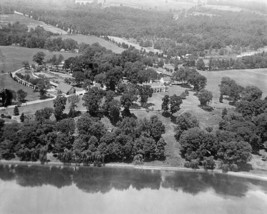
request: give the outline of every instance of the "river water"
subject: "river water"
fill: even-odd
[[[8,166],[0,165],[0,214],[107,214],[146,214],[150,213],[165,214],[198,214],[239,214],[248,214],[267,213],[267,182],[242,178],[234,177],[227,175],[190,172],[179,172],[148,170],[113,168],[78,168],[80,169],[36,166],[29,167],[27,166]]]

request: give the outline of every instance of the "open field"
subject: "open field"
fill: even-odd
[[[242,9],[238,7],[229,6],[217,5],[205,5],[205,8],[218,10],[227,11],[236,12],[240,12]]]
[[[63,39],[71,38],[72,39],[78,42],[79,44],[82,43],[90,44],[91,45],[95,43],[99,43],[99,44],[107,49],[119,54],[123,52],[124,50],[125,49],[121,48],[114,44],[101,38],[91,35],[86,36],[86,35],[77,34],[75,35],[65,35],[59,36]]]
[[[39,93],[33,91],[33,89],[25,86],[21,84],[18,83],[11,78],[9,74],[0,74],[0,89],[5,88],[10,89],[16,91],[20,89],[21,89],[28,93],[27,94],[26,100],[28,101],[32,101],[38,99],[39,99]]]
[[[40,51],[44,52],[46,55],[46,59],[47,59],[51,58],[54,54],[59,55],[57,54],[61,54],[63,55],[65,59],[73,56],[77,56],[77,54],[76,53],[58,52],[51,52],[47,50],[43,49],[33,49],[15,46],[0,46],[0,72],[4,71],[5,73],[14,71],[22,67],[22,62],[25,61],[29,61],[31,65],[32,59],[35,54]]]
[[[109,36],[109,39],[113,40],[118,43],[122,43],[120,44],[124,43],[130,46],[132,46],[138,50],[142,50],[143,49],[147,51],[145,52],[161,53],[163,52],[160,50],[155,49],[152,47],[147,47],[149,48],[143,47],[142,47],[137,43],[133,41],[127,40],[128,39],[113,36]]]
[[[109,0],[102,6],[106,7],[115,6],[124,6],[136,8],[140,9],[151,10],[168,11],[172,10],[176,10],[189,9],[197,5],[193,3],[183,0],[178,1],[172,0],[167,0],[169,1],[163,0],[148,0],[144,1],[136,0],[126,0],[128,1],[122,0]]]
[[[46,23],[32,19],[28,17],[22,15],[14,14],[10,14],[6,15],[0,15],[0,25],[3,24],[19,22],[22,24],[23,24],[27,25],[29,29],[34,28],[38,27],[36,26],[40,26],[42,27],[47,31],[51,32],[55,34],[67,34],[67,32],[63,30],[58,28],[51,25],[47,25]]]
[[[222,77],[229,77],[233,79],[239,84],[243,86],[253,85],[258,87],[259,88],[263,91],[263,97],[267,97],[267,69],[246,69],[244,70],[236,70],[216,71],[211,72],[209,71],[199,71],[201,74],[207,77],[207,85],[206,89],[212,91],[214,100],[218,101],[220,96],[219,87],[218,85],[220,84]]]

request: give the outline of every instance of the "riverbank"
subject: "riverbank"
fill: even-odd
[[[249,179],[254,179],[258,180],[267,181],[267,172],[263,171],[257,172],[253,171],[249,172],[229,172],[225,173],[220,170],[216,169],[215,170],[195,169],[181,167],[161,166],[139,165],[130,164],[122,163],[109,163],[104,165],[106,166],[104,167],[115,168],[125,168],[129,169],[150,170],[164,171],[183,172],[197,172],[215,174],[223,174],[237,177],[241,177]],[[40,162],[27,162],[17,161],[13,160],[13,161],[0,160],[0,165],[7,165],[12,166],[12,165],[16,166],[21,165],[30,167],[31,166],[43,166],[66,167],[71,167],[75,169],[77,169],[80,167],[87,167],[82,165],[80,166],[79,166],[73,163],[67,164],[60,162],[48,162],[44,164]]]

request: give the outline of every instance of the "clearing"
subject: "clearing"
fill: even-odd
[[[124,49],[119,47],[111,42],[107,41],[102,38],[97,37],[92,35],[84,35],[78,34],[75,34],[71,35],[65,35],[59,36],[63,39],[71,38],[72,39],[76,41],[80,44],[83,43],[91,45],[95,43],[99,43],[102,46],[109,50],[113,51],[115,53],[119,54],[123,52],[124,50]]]
[[[22,15],[14,14],[7,14],[5,15],[0,15],[0,25],[3,24],[11,23],[12,24],[18,22],[22,23],[20,24],[26,24],[29,29],[34,28],[38,27],[36,26],[40,26],[42,27],[47,31],[51,32],[55,34],[59,34],[63,35],[68,33],[67,32],[61,29],[51,25],[49,25],[41,21],[38,21],[28,17]]]

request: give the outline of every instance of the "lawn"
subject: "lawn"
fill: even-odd
[[[74,35],[63,35],[59,36],[63,39],[65,39],[70,38],[78,42],[79,44],[82,43],[90,44],[91,45],[95,43],[99,43],[99,44],[107,49],[119,54],[123,52],[124,50],[125,49],[121,48],[114,44],[101,38],[94,36],[90,35],[90,36],[78,34]]]
[[[57,34],[67,34],[67,32],[63,30],[58,28],[51,25],[48,25],[41,21],[35,20],[28,17],[16,14],[10,14],[6,15],[0,15],[0,19],[2,23],[12,23],[19,22],[28,26],[28,28],[37,28],[35,27],[40,26],[42,27],[47,31]]]
[[[40,51],[44,52],[46,55],[46,59],[47,59],[51,58],[54,54],[59,55],[57,54],[61,54],[63,55],[65,59],[73,56],[77,56],[77,54],[75,53],[61,52],[51,52],[47,50],[43,49],[37,49],[39,48],[34,49],[16,46],[0,46],[0,72],[11,72],[16,70],[22,67],[22,62],[24,61],[28,61],[32,64],[32,59],[35,54]]]
[[[31,101],[38,99],[39,99],[39,94],[38,92],[34,92],[32,88],[30,88],[18,83],[11,78],[9,74],[0,74],[0,89],[5,88],[10,89],[15,91],[19,91],[17,90],[21,89],[28,93],[27,94],[26,100]]]

